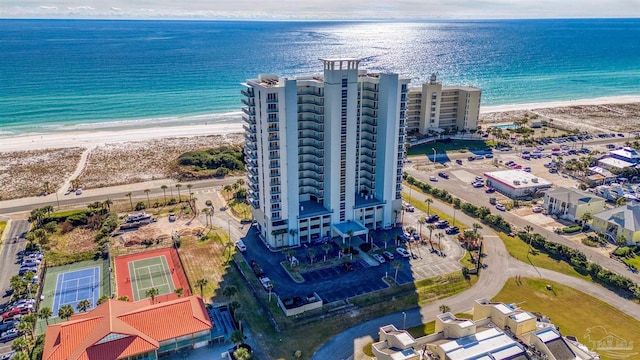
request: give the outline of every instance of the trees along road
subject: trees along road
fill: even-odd
[[[407,328],[433,321],[436,315],[440,313],[439,306],[445,304],[450,307],[450,312],[455,313],[468,311],[472,306],[473,301],[480,298],[491,299],[499,293],[508,278],[517,275],[544,278],[578,289],[588,294],[607,302],[640,321],[640,306],[619,296],[613,292],[599,285],[577,278],[552,271],[535,267],[510,257],[504,244],[495,232],[486,225],[478,231],[484,238],[484,252],[487,256],[482,261],[488,266],[482,270],[478,282],[470,289],[445,299],[441,299],[425,305],[405,310]],[[400,329],[403,324],[403,312],[399,311],[355,326],[335,336],[320,347],[313,356],[312,360],[337,359],[370,359],[362,353],[363,347],[368,343],[377,339],[379,328],[384,325],[393,324]],[[436,200],[429,206],[453,217],[453,208]],[[461,211],[456,211],[456,220],[468,226],[479,221],[465,214]],[[427,197],[419,191],[413,191],[412,196],[420,201],[424,201]]]

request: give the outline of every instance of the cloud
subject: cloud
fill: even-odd
[[[367,19],[382,20],[423,19],[471,19],[494,18],[613,17],[640,17],[640,7],[637,0],[499,0],[366,0],[329,0],[319,1],[297,0],[235,0],[231,1],[191,0],[186,2],[171,0],[111,0],[107,3],[102,0],[52,0],[43,6],[39,0],[3,0],[0,4],[0,17],[65,17],[102,18],[126,16],[132,18],[186,18],[209,19],[262,19],[266,20],[289,19],[311,20],[334,19]]]

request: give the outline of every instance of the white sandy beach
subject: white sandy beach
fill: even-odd
[[[239,133],[243,131],[241,123],[218,124],[178,125],[163,127],[129,128],[114,130],[84,131],[76,131],[36,134],[0,138],[0,152],[4,152],[47,149],[52,148],[83,147],[92,147],[110,144],[168,138],[215,135],[222,135],[232,133]]]
[[[515,104],[488,106],[481,106],[480,112],[481,114],[488,113],[502,112],[546,108],[552,108],[576,106],[603,105],[612,104],[617,104],[636,103],[640,102],[640,95],[630,95],[626,96],[603,97],[588,99],[583,99],[564,101],[542,102],[537,103]]]

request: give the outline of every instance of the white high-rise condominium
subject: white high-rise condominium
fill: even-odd
[[[265,73],[243,84],[243,118],[245,122],[245,158],[249,191],[249,199],[261,238],[269,247],[276,248],[326,240],[330,237],[368,236],[368,230],[391,226],[398,221],[402,206],[401,187],[405,150],[405,113],[409,80],[399,78],[398,74],[372,74],[358,68],[360,59],[321,59],[324,69],[323,76],[287,78]]]
[[[411,87],[408,93],[407,132],[417,131],[422,134],[426,134],[430,132],[446,132],[473,131],[477,129],[481,97],[481,89],[469,86],[444,86],[436,80],[436,75],[432,74],[429,82],[425,83],[420,87]]]

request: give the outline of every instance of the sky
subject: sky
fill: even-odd
[[[1,0],[0,5],[0,18],[79,18],[142,19],[240,19],[263,20],[341,20],[430,19],[485,19],[508,18],[573,18],[640,17],[640,0],[365,0],[181,0],[112,0],[108,1],[92,0]]]

